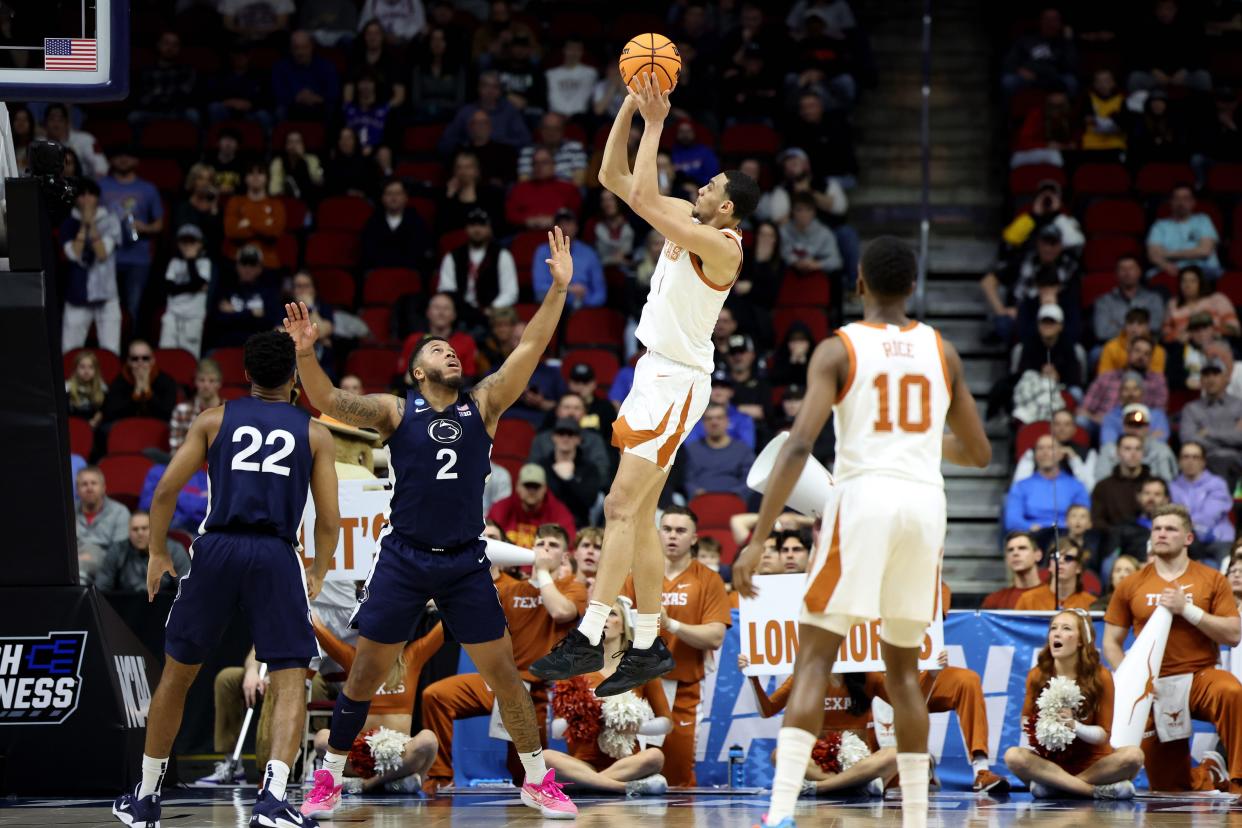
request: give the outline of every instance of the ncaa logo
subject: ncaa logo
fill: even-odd
[[[443,419],[438,419],[431,422],[428,427],[428,434],[430,438],[439,443],[447,444],[456,442],[462,436],[462,427],[457,423],[451,420]]]

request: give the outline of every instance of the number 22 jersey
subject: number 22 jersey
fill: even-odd
[[[848,376],[838,392],[834,418],[837,451],[834,474],[838,481],[873,473],[943,486],[941,467],[944,428],[951,397],[949,374],[939,333],[929,325],[913,321],[904,327],[867,322],[853,322],[837,331],[849,355]]]
[[[200,533],[230,532],[276,535],[295,545],[308,494],[313,460],[309,438],[309,412],[287,403],[261,401],[251,396],[226,402],[219,431],[208,450],[208,503],[206,515],[199,529]]]

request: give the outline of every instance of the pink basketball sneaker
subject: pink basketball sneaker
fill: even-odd
[[[522,802],[532,808],[539,810],[544,817],[550,819],[575,819],[579,810],[563,792],[563,785],[555,781],[555,771],[550,769],[540,784],[534,784],[528,781],[522,786],[521,793]]]
[[[302,815],[319,819],[330,819],[339,805],[341,800],[342,785],[334,785],[331,772],[323,768],[314,772],[314,786],[310,793],[304,799],[300,809]]]

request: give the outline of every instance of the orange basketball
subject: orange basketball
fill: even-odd
[[[676,86],[682,66],[680,54],[676,46],[665,36],[653,33],[637,35],[628,41],[621,53],[619,61],[619,68],[622,80],[628,86],[635,87],[634,82],[646,72],[654,75],[661,91],[669,91]]]

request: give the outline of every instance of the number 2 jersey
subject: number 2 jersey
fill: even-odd
[[[287,403],[261,401],[251,396],[225,402],[220,429],[208,450],[208,503],[206,515],[200,526],[199,533],[230,532],[275,535],[295,545],[308,494],[313,460],[309,437],[309,412]]]
[[[883,475],[943,486],[941,470],[943,432],[951,397],[949,374],[939,333],[929,325],[914,321],[903,327],[869,322],[854,322],[836,331],[849,353],[849,371],[834,408],[837,452],[833,475],[840,481],[863,475]]]

